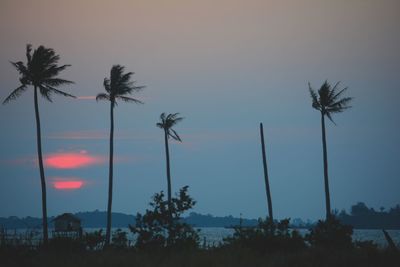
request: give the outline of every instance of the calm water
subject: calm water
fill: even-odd
[[[219,228],[200,228],[200,233],[201,241],[203,241],[205,237],[207,244],[212,245],[218,245],[218,243],[222,241],[222,239],[229,236],[233,234],[233,229]],[[353,241],[364,241],[371,240],[375,242],[378,246],[383,247],[388,246],[382,230],[378,230],[374,229],[368,230],[355,229],[353,233]],[[390,235],[399,248],[400,246],[400,230],[387,230]],[[308,229],[298,229],[301,235],[305,236],[304,235],[308,233]]]
[[[205,239],[207,245],[217,245],[224,240],[222,239],[232,235],[234,231],[233,229],[218,227],[201,227],[196,229],[200,230],[199,234],[201,243],[202,245]],[[378,246],[383,247],[388,246],[382,230],[372,229],[368,230],[355,229],[353,233],[353,241],[364,241],[371,240],[375,242]],[[400,247],[400,230],[387,230],[390,235],[398,247]],[[134,236],[130,232],[128,228],[122,228],[122,230],[128,232],[128,236],[130,240],[134,240]],[[298,229],[301,235],[305,236],[304,235],[308,233],[308,229]],[[93,231],[99,229],[84,229],[87,231]]]
[[[232,235],[234,231],[233,229],[224,228],[218,227],[211,227],[207,228],[203,227],[204,228],[195,228],[199,230],[201,245],[205,241],[207,245],[213,246],[217,246],[223,239]],[[387,246],[386,240],[382,231],[374,229],[369,230],[365,230],[355,229],[353,235],[353,241],[364,241],[371,240],[375,242],[378,246],[383,247]],[[400,247],[400,230],[388,230],[388,232],[398,247]],[[29,232],[25,229],[21,229],[14,231],[7,230],[8,234],[12,234],[15,233],[22,236]],[[120,229],[128,233],[128,238],[131,242],[135,239],[134,235],[130,232],[128,228],[122,228]],[[91,232],[101,229],[99,228],[85,228],[83,232]],[[305,236],[304,235],[308,233],[308,229],[298,229],[301,235]],[[35,231],[35,237],[40,236],[40,231]],[[52,229],[49,229],[49,233],[52,234]],[[117,230],[117,228],[113,228],[113,231]],[[103,229],[104,234],[106,229]]]

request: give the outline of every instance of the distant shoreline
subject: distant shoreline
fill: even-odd
[[[351,225],[356,229],[365,230],[383,229],[392,230],[400,230],[400,213],[396,211],[392,217],[388,217],[388,213],[381,214],[376,212],[369,214],[362,214],[358,216],[354,216],[345,214],[339,214],[338,217],[343,223]],[[214,227],[229,228],[233,226],[241,225],[245,227],[257,226],[258,219],[239,218],[231,216],[219,216],[205,215],[192,212],[188,216],[183,218],[185,222],[195,227],[210,228]],[[30,217],[30,216],[21,218],[14,216],[7,217],[9,218],[0,217],[0,228],[9,229],[41,229],[42,218]],[[82,220],[82,228],[104,228],[106,225],[106,212],[97,210],[90,212],[80,212],[73,214]],[[130,224],[135,223],[135,216],[122,213],[113,213],[113,228],[126,228]],[[309,229],[314,226],[315,222],[309,221],[305,222],[299,218],[291,220],[290,228],[303,229]],[[54,216],[48,218],[50,228],[53,228]]]

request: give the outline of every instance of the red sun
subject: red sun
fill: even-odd
[[[83,181],[79,181],[75,180],[73,181],[57,181],[53,182],[53,187],[58,190],[66,190],[81,189],[84,184],[84,182]]]
[[[79,153],[59,153],[47,155],[46,156],[44,161],[46,166],[49,167],[59,169],[74,169],[78,168],[85,167],[97,164],[101,164],[105,162],[105,158],[98,156],[92,156],[88,154],[84,151]]]

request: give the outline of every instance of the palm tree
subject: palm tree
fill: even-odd
[[[110,120],[111,124],[110,129],[109,158],[109,182],[108,195],[107,218],[106,238],[105,243],[106,248],[110,244],[111,232],[112,199],[113,177],[113,147],[114,125],[114,108],[117,104],[116,100],[121,100],[125,102],[131,103],[142,104],[142,102],[134,98],[125,96],[141,90],[145,87],[143,86],[136,86],[134,81],[130,81],[131,77],[134,73],[132,72],[124,73],[124,67],[120,65],[114,65],[111,69],[110,74],[110,78],[104,78],[103,85],[107,93],[99,93],[96,97],[97,101],[101,100],[105,100],[110,101]]]
[[[40,46],[32,52],[32,45],[28,44],[26,47],[27,64],[20,61],[11,63],[17,70],[21,76],[19,78],[21,85],[12,92],[2,103],[5,104],[19,97],[23,92],[27,90],[29,86],[32,86],[34,90],[34,103],[36,122],[38,159],[41,183],[42,201],[42,212],[43,240],[44,244],[48,244],[47,204],[46,197],[46,184],[43,163],[41,141],[41,131],[38,101],[38,92],[49,101],[52,102],[52,94],[57,94],[70,97],[75,97],[55,88],[67,84],[72,84],[72,81],[57,78],[58,74],[71,65],[66,65],[58,66],[57,64],[60,58],[53,49]]]
[[[332,87],[326,80],[318,91],[313,90],[309,82],[309,90],[312,100],[312,107],[317,110],[321,113],[322,140],[323,148],[324,177],[325,192],[326,204],[326,218],[327,220],[331,218],[331,213],[330,198],[328,176],[328,170],[327,147],[326,140],[325,119],[325,115],[332,123],[336,124],[335,123],[332,118],[333,113],[340,113],[351,107],[348,105],[352,99],[351,97],[343,97],[342,99],[343,93],[349,88],[345,87],[344,89],[339,90],[339,86],[340,82],[338,82]]]
[[[182,142],[181,138],[179,136],[176,131],[171,128],[176,125],[179,122],[183,120],[183,118],[182,117],[178,117],[179,113],[170,114],[166,115],[167,114],[163,113],[160,116],[160,122],[157,123],[156,126],[164,130],[164,135],[165,144],[166,160],[167,180],[168,192],[168,202],[169,210],[171,210],[171,204],[172,206],[171,200],[172,196],[171,183],[170,164],[169,149],[169,145],[168,141],[170,137],[175,140],[181,142]]]
[[[264,140],[263,125],[264,124],[260,123],[260,132],[262,151],[263,165],[265,182],[267,199],[268,209],[269,215],[269,219],[273,224],[273,215],[272,202],[270,189],[268,173],[266,157],[265,144]]]

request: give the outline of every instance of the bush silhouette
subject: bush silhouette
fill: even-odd
[[[181,217],[183,213],[189,210],[195,205],[195,201],[187,194],[188,186],[184,186],[175,197],[171,199],[171,205],[168,205],[168,200],[165,200],[163,191],[154,195],[150,203],[151,209],[146,211],[143,215],[139,213],[136,216],[136,221],[134,225],[130,225],[129,227],[132,232],[137,235],[135,247],[139,249],[159,249],[163,248],[182,249],[189,249],[198,248],[199,244],[199,239],[198,232],[190,225],[183,222]]]
[[[337,248],[349,248],[353,246],[352,242],[352,238],[353,230],[352,226],[343,224],[336,218],[332,216],[327,220],[319,220],[317,224],[314,228],[310,230],[310,233],[306,235],[306,238],[312,246],[316,247]]]
[[[305,243],[298,231],[289,229],[289,218],[276,223],[268,219],[264,220],[260,219],[257,227],[244,227],[240,226],[234,227],[234,232],[233,236],[224,239],[224,246],[232,247],[245,248],[261,252],[289,251],[293,251],[305,248]]]
[[[102,248],[104,244],[105,238],[105,237],[101,228],[100,230],[89,233],[85,233],[85,234],[83,238],[83,242],[84,242],[87,249],[92,250],[98,250]]]

